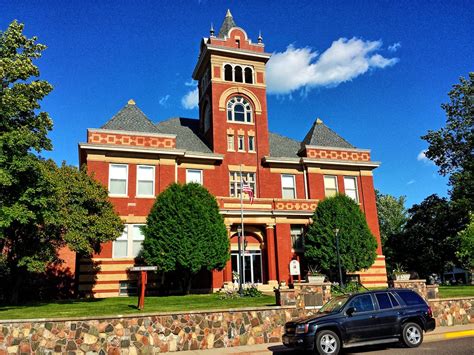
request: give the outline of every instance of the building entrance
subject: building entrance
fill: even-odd
[[[263,283],[262,270],[262,258],[260,250],[249,250],[245,251],[243,259],[243,278],[242,283],[248,283],[259,284]],[[231,252],[232,272],[236,272],[239,273],[238,252]]]

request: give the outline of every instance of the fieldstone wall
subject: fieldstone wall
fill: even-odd
[[[315,282],[311,283],[308,282],[304,283],[294,283],[294,289],[284,288],[275,289],[276,299],[276,304],[280,306],[295,306],[299,309],[303,309],[307,307],[319,307],[326,303],[331,297],[331,283],[327,282]]]
[[[0,321],[0,355],[29,353],[37,354],[54,353],[81,354],[85,353],[98,354],[151,354],[164,352],[229,347],[274,342],[280,342],[285,322],[303,315],[293,307],[288,308],[274,307],[266,307],[258,309],[245,309],[210,312],[197,312],[182,314],[167,314],[136,316],[126,316],[119,318],[112,318],[65,320],[38,320]]]
[[[393,280],[391,287],[398,288],[407,288],[416,291],[427,300],[434,299],[438,299],[439,292],[438,285],[426,285],[426,280],[422,279],[415,280]]]
[[[436,326],[449,326],[469,324],[474,324],[474,310],[473,305],[474,301],[474,297],[466,297],[464,298],[443,299],[431,300],[428,302],[431,307],[433,312],[433,316],[436,320]]]
[[[309,315],[315,311],[299,309],[292,307],[264,307],[260,308],[204,312],[148,314],[117,317],[105,317],[73,319],[37,320],[0,320],[0,355],[13,354],[51,354],[55,353],[78,354],[103,354],[118,355],[149,354],[187,350],[229,347],[276,342],[280,342],[285,322],[304,315]],[[474,323],[474,313],[473,306],[474,298],[465,298],[430,300],[437,326],[447,326]]]

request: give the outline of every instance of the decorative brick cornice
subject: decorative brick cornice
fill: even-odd
[[[88,143],[132,146],[157,148],[172,149],[176,148],[176,137],[172,135],[158,134],[139,133],[123,131],[123,132],[118,131],[96,130],[88,130],[88,135],[87,139]]]
[[[366,150],[346,150],[334,149],[330,148],[326,149],[306,147],[306,157],[310,158],[321,159],[339,160],[354,161],[370,161],[370,151]]]

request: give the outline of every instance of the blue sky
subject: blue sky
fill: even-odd
[[[86,140],[86,128],[101,126],[132,98],[151,120],[160,121],[174,116],[197,117],[197,111],[190,102],[183,101],[183,97],[193,90],[191,74],[197,59],[201,37],[208,36],[211,21],[218,31],[226,11],[230,7],[236,23],[255,41],[261,29],[267,52],[275,53],[269,73],[268,101],[269,125],[271,131],[301,140],[317,116],[356,147],[372,149],[372,159],[383,163],[375,172],[375,186],[384,193],[407,196],[408,205],[419,202],[432,193],[445,195],[447,190],[446,179],[437,175],[437,168],[425,160],[420,152],[428,146],[419,138],[430,129],[437,129],[445,124],[445,116],[439,105],[447,100],[447,94],[453,84],[474,69],[474,3],[470,1],[270,1],[20,1],[0,1],[0,29],[4,30],[14,18],[24,23],[27,36],[36,35],[48,48],[38,63],[42,77],[52,83],[55,89],[43,102],[42,108],[50,113],[54,121],[54,130],[50,133],[55,149],[43,155],[59,161],[65,160],[70,164],[78,164],[77,143]]]

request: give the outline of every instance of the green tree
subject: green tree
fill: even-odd
[[[474,72],[470,72],[468,79],[461,77],[459,83],[455,84],[449,94],[450,102],[441,105],[447,116],[446,125],[447,126],[435,131],[430,130],[427,134],[421,137],[428,142],[429,146],[426,152],[426,157],[432,160],[439,168],[439,172],[444,176],[449,175],[449,182],[452,187],[451,196],[454,201],[462,205],[468,210],[472,212],[474,207],[474,101]]]
[[[59,248],[66,246],[79,253],[87,254],[98,250],[101,242],[117,238],[120,234],[123,226],[107,198],[107,191],[84,172],[64,165],[60,169],[51,161],[44,161],[37,155],[44,150],[50,150],[52,146],[47,134],[52,128],[52,121],[47,113],[42,111],[39,103],[53,88],[47,81],[37,79],[40,74],[33,61],[40,58],[45,46],[36,42],[36,37],[28,38],[23,35],[23,25],[13,21],[5,32],[0,32],[0,248],[2,255],[0,262],[2,283],[10,285],[7,290],[11,302],[17,302],[20,289],[27,284],[29,280],[40,277],[51,263],[60,262],[57,252]]]
[[[468,216],[465,211],[445,198],[441,198],[436,195],[431,195],[419,204],[413,205],[408,211],[409,218],[407,222],[403,233],[394,236],[387,241],[387,245],[393,251],[393,261],[405,265],[410,270],[418,272],[420,276],[425,277],[434,272],[440,274],[457,262],[456,252],[459,248],[460,242],[458,235],[459,231],[465,228],[468,221]]]
[[[458,233],[459,240],[460,246],[456,252],[456,256],[459,261],[461,266],[469,270],[474,270],[474,214],[470,214],[470,222],[465,229]]]
[[[335,228],[339,229],[339,241],[341,265],[345,272],[354,272],[368,268],[374,263],[376,256],[377,243],[375,238],[370,231],[364,215],[361,211],[359,206],[350,198],[344,195],[338,195],[331,198],[327,198],[318,204],[318,206],[313,216],[313,222],[309,227],[306,235],[305,246],[305,257],[309,264],[315,265],[325,272],[334,275],[338,267],[337,260],[336,247]]]
[[[218,205],[215,199],[205,188],[198,184],[192,183],[183,185],[173,184],[159,194],[147,218],[147,223],[143,228],[144,238],[142,255],[147,264],[158,266],[159,271],[164,272],[177,271],[182,279],[183,292],[189,293],[193,276],[202,270],[223,269],[230,256],[229,252],[230,244],[223,218],[219,213]]]
[[[407,211],[405,207],[405,203],[406,199],[405,196],[395,197],[388,194],[383,194],[376,190],[376,202],[383,252],[386,258],[386,264],[392,270],[394,266],[393,257],[393,252],[387,242],[390,239],[395,238],[401,234],[407,221]]]

